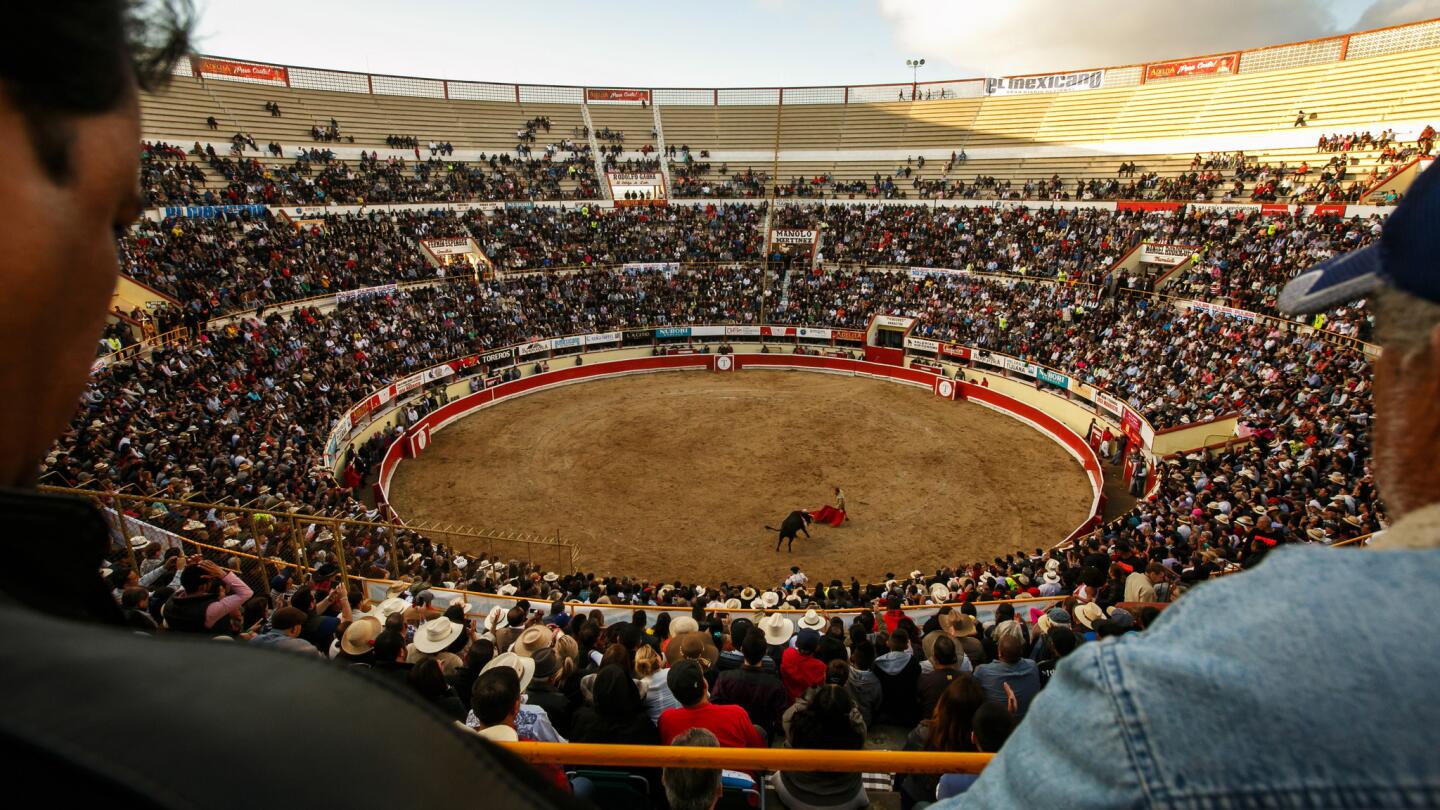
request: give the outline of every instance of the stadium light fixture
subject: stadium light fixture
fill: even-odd
[[[918,93],[917,87],[918,79],[918,69],[925,65],[925,58],[911,58],[906,60],[905,64],[912,68],[912,101]]]

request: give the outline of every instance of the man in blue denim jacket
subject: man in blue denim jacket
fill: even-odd
[[[1374,304],[1382,355],[1374,361],[1375,474],[1394,525],[1363,551],[1294,545],[1277,548],[1254,570],[1202,584],[1174,605],[1145,633],[1084,645],[1065,658],[1016,731],[968,793],[936,805],[940,807],[1415,807],[1440,805],[1440,702],[1432,691],[1440,681],[1440,633],[1429,627],[1440,606],[1440,246],[1440,171],[1424,171],[1371,247],[1328,260],[1291,281],[1280,296],[1280,308],[1293,314],[1324,311],[1365,296]]]

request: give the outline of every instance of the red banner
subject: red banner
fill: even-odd
[[[1124,211],[1175,211],[1183,204],[1179,202],[1169,202],[1126,200],[1117,201],[1117,210]]]
[[[1309,213],[1313,216],[1333,215],[1343,217],[1346,211],[1346,205],[1342,204],[1319,204],[1311,207]]]
[[[837,340],[858,341],[863,342],[865,339],[865,333],[860,331],[848,330],[832,330],[832,337]]]
[[[1147,65],[1145,75],[1145,81],[1208,74],[1232,74],[1238,72],[1239,53],[1213,57],[1169,62]]]
[[[940,350],[942,355],[959,359],[965,361],[970,359],[970,350],[968,347],[951,344],[941,344]]]
[[[1261,216],[1287,216],[1293,213],[1293,207],[1287,204],[1271,203],[1263,203],[1261,206]]]
[[[288,73],[285,67],[210,58],[202,58],[197,61],[200,74],[217,75],[280,82],[288,84]]]
[[[587,101],[629,101],[636,102],[643,101],[647,102],[651,99],[649,90],[627,89],[586,89],[586,95]]]
[[[1121,425],[1122,431],[1130,440],[1133,445],[1140,445],[1143,441],[1141,433],[1141,421],[1139,415],[1129,408],[1126,408],[1121,420]]]
[[[790,337],[795,335],[795,327],[779,327],[761,326],[760,331],[762,336]]]

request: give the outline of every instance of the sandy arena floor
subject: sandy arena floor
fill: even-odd
[[[815,579],[876,580],[885,573],[924,569],[1057,542],[1084,519],[1091,495],[1083,470],[1063,449],[1024,424],[979,406],[942,400],[923,390],[880,381],[802,372],[749,371],[723,375],[703,372],[663,373],[584,383],[531,395],[478,412],[438,432],[421,458],[400,463],[393,481],[391,501],[404,518],[555,534],[580,546],[580,568],[598,573],[700,581],[780,582],[794,563]],[[811,526],[812,541],[798,540],[793,553],[776,552],[774,527],[793,509],[817,507],[830,501],[832,483],[846,490],[851,520],[843,527]]]

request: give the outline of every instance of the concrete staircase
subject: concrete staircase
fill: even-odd
[[[662,119],[658,107],[654,102],[652,93],[651,106],[656,143],[659,158],[659,164],[665,183],[667,197],[673,194],[674,185],[672,179],[669,159],[666,156],[666,144],[664,135]]]
[[[604,161],[601,155],[599,145],[589,107],[587,103],[582,102],[580,106],[584,123],[588,133],[588,138],[591,150],[592,163],[597,177],[599,189],[604,199],[613,200],[613,195],[604,166]]]

